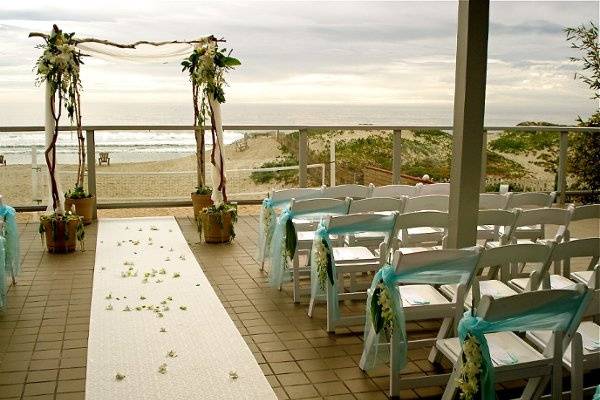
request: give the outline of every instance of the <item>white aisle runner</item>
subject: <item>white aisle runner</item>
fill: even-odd
[[[88,346],[86,396],[87,400],[172,399],[188,400],[197,399],[277,399],[248,347],[223,307],[192,253],[175,219],[171,217],[155,218],[103,219],[99,221]]]

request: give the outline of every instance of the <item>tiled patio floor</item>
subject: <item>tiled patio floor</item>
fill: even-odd
[[[198,236],[192,219],[178,218],[180,226],[217,294],[245,339],[279,398],[376,399],[385,399],[389,380],[386,367],[366,374],[357,367],[362,349],[362,327],[338,330],[336,336],[325,333],[325,308],[319,305],[312,320],[306,316],[306,304],[294,305],[289,287],[280,292],[267,287],[265,273],[260,271],[255,260],[257,216],[241,216],[236,229],[238,235],[234,243],[229,245],[207,245],[198,243]],[[9,290],[8,306],[0,315],[0,399],[44,399],[71,400],[84,398],[86,355],[96,234],[96,224],[86,228],[86,251],[67,255],[50,255],[43,250],[35,222],[24,222],[20,224],[23,262],[23,271],[18,280],[18,285]],[[434,371],[425,351],[416,349],[409,352],[410,361],[405,372],[412,375],[426,374]],[[404,392],[401,398],[440,398],[441,388],[428,388]],[[433,336],[436,322],[429,324],[409,325],[409,337]],[[598,235],[597,225],[574,227],[573,237]]]

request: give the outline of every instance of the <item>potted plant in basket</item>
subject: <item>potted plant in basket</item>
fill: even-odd
[[[45,38],[45,43],[39,46],[43,51],[36,64],[37,84],[46,83],[48,99],[53,119],[53,127],[51,139],[45,151],[45,158],[49,173],[52,205],[53,212],[45,214],[40,217],[39,233],[45,235],[47,247],[50,252],[70,252],[75,250],[76,240],[80,241],[83,248],[84,231],[81,217],[65,211],[59,192],[56,176],[56,143],[58,138],[59,122],[63,108],[67,111],[69,118],[76,122],[79,136],[81,132],[80,98],[79,93],[81,85],[79,73],[82,55],[74,45],[73,33],[65,34],[54,24],[52,33]],[[81,162],[79,176],[83,176]]]
[[[192,200],[195,220],[197,220],[202,210],[214,204],[211,198],[212,189],[208,186],[200,185],[196,187],[196,191],[191,193]]]
[[[74,206],[76,214],[82,217],[83,223],[87,225],[92,223],[94,206],[95,202],[95,197],[84,190],[83,186],[79,185],[79,181],[75,186],[73,190],[70,190],[65,193],[65,208],[70,211]]]
[[[199,230],[203,232],[206,243],[222,243],[231,241],[235,237],[234,226],[237,219],[237,205],[227,201],[226,184],[223,151],[223,131],[222,126],[220,104],[225,102],[224,89],[225,84],[224,73],[228,70],[240,65],[240,61],[231,56],[231,51],[217,47],[219,40],[211,36],[199,42],[191,55],[182,62],[183,71],[188,71],[192,85],[194,108],[194,126],[204,127],[205,115],[209,114],[211,122],[212,146],[211,156],[213,188],[211,198],[214,204],[204,208],[197,219]],[[199,174],[199,190],[204,188],[204,135],[200,134],[201,147],[197,150]]]

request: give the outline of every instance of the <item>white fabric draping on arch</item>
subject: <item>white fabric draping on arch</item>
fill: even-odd
[[[223,171],[223,178],[226,182],[226,178],[224,168],[224,153],[223,130],[220,103],[214,99],[213,95],[209,95],[208,98],[213,115],[216,132],[216,140],[214,144],[215,158],[215,165],[211,163],[211,169],[212,193],[211,198],[217,207],[223,203],[223,197],[222,193],[218,188],[221,183],[221,171]]]
[[[139,44],[134,48],[121,48],[106,44],[91,42],[84,42],[76,45],[84,54],[110,61],[120,61],[124,60],[136,63],[156,63],[179,62],[193,51],[196,46],[192,43],[170,43],[157,46],[148,44]]]

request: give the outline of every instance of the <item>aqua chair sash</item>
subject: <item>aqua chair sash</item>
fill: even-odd
[[[580,320],[591,298],[591,291],[586,291],[582,293],[573,290],[568,292],[559,299],[541,306],[534,306],[526,312],[509,316],[501,320],[493,321],[483,319],[473,315],[471,311],[467,311],[459,323],[458,332],[462,348],[468,334],[477,339],[482,356],[481,363],[481,370],[479,380],[480,384],[481,398],[485,400],[490,399],[495,399],[495,383],[494,370],[485,333],[512,331],[543,330],[564,331]]]
[[[388,236],[392,234],[398,213],[390,214],[379,214],[377,220],[370,219],[332,228],[326,226],[323,220],[321,221],[316,231],[311,252],[311,302],[313,302],[319,297],[323,297],[326,292],[326,288],[328,284],[334,285],[336,281],[337,277],[335,262],[333,255],[333,247],[330,239],[330,235],[344,235],[360,233],[382,233]],[[338,294],[335,289],[329,295],[332,302],[330,306],[335,318],[339,318],[339,307]],[[326,276],[319,268],[319,263],[325,256],[327,265]],[[324,251],[324,255],[319,253]]]
[[[0,271],[1,278],[0,287],[0,308],[5,304],[6,284],[6,280],[10,277],[16,277],[20,271],[20,259],[19,238],[16,220],[16,213],[13,207],[4,205],[0,205],[0,219],[4,220],[4,232],[0,232]]]
[[[259,230],[258,253],[257,258],[259,262],[265,261],[270,257],[271,241],[276,223],[275,207],[285,207],[289,205],[290,200],[282,200],[276,201],[270,198],[265,198],[262,203],[259,220]]]
[[[599,384],[596,388],[596,390],[593,396],[593,399],[591,400],[600,400],[600,386]]]
[[[292,220],[299,217],[304,219],[318,221],[324,217],[335,215],[342,215],[346,214],[348,205],[344,201],[334,206],[320,209],[303,212],[292,212],[288,206],[277,219],[271,242],[271,267],[269,277],[269,282],[272,287],[279,288],[283,282],[291,280],[291,273],[287,267],[287,261],[288,257],[292,257],[295,250],[296,241],[295,230]]]
[[[383,328],[383,322],[382,308],[379,304],[381,289],[378,285],[382,284],[391,301],[392,317],[392,333],[390,337],[394,347],[398,352],[398,356],[393,358],[393,369],[399,371],[406,366],[408,344],[404,311],[401,295],[402,287],[398,284],[464,284],[469,286],[474,274],[479,259],[480,251],[479,247],[464,249],[472,254],[452,260],[446,260],[425,265],[417,265],[397,272],[394,267],[388,264],[381,268],[376,274],[368,291],[367,306],[367,317],[365,325],[365,342],[360,365],[366,370],[371,369],[389,359],[389,349],[391,343],[387,343],[387,336]]]

